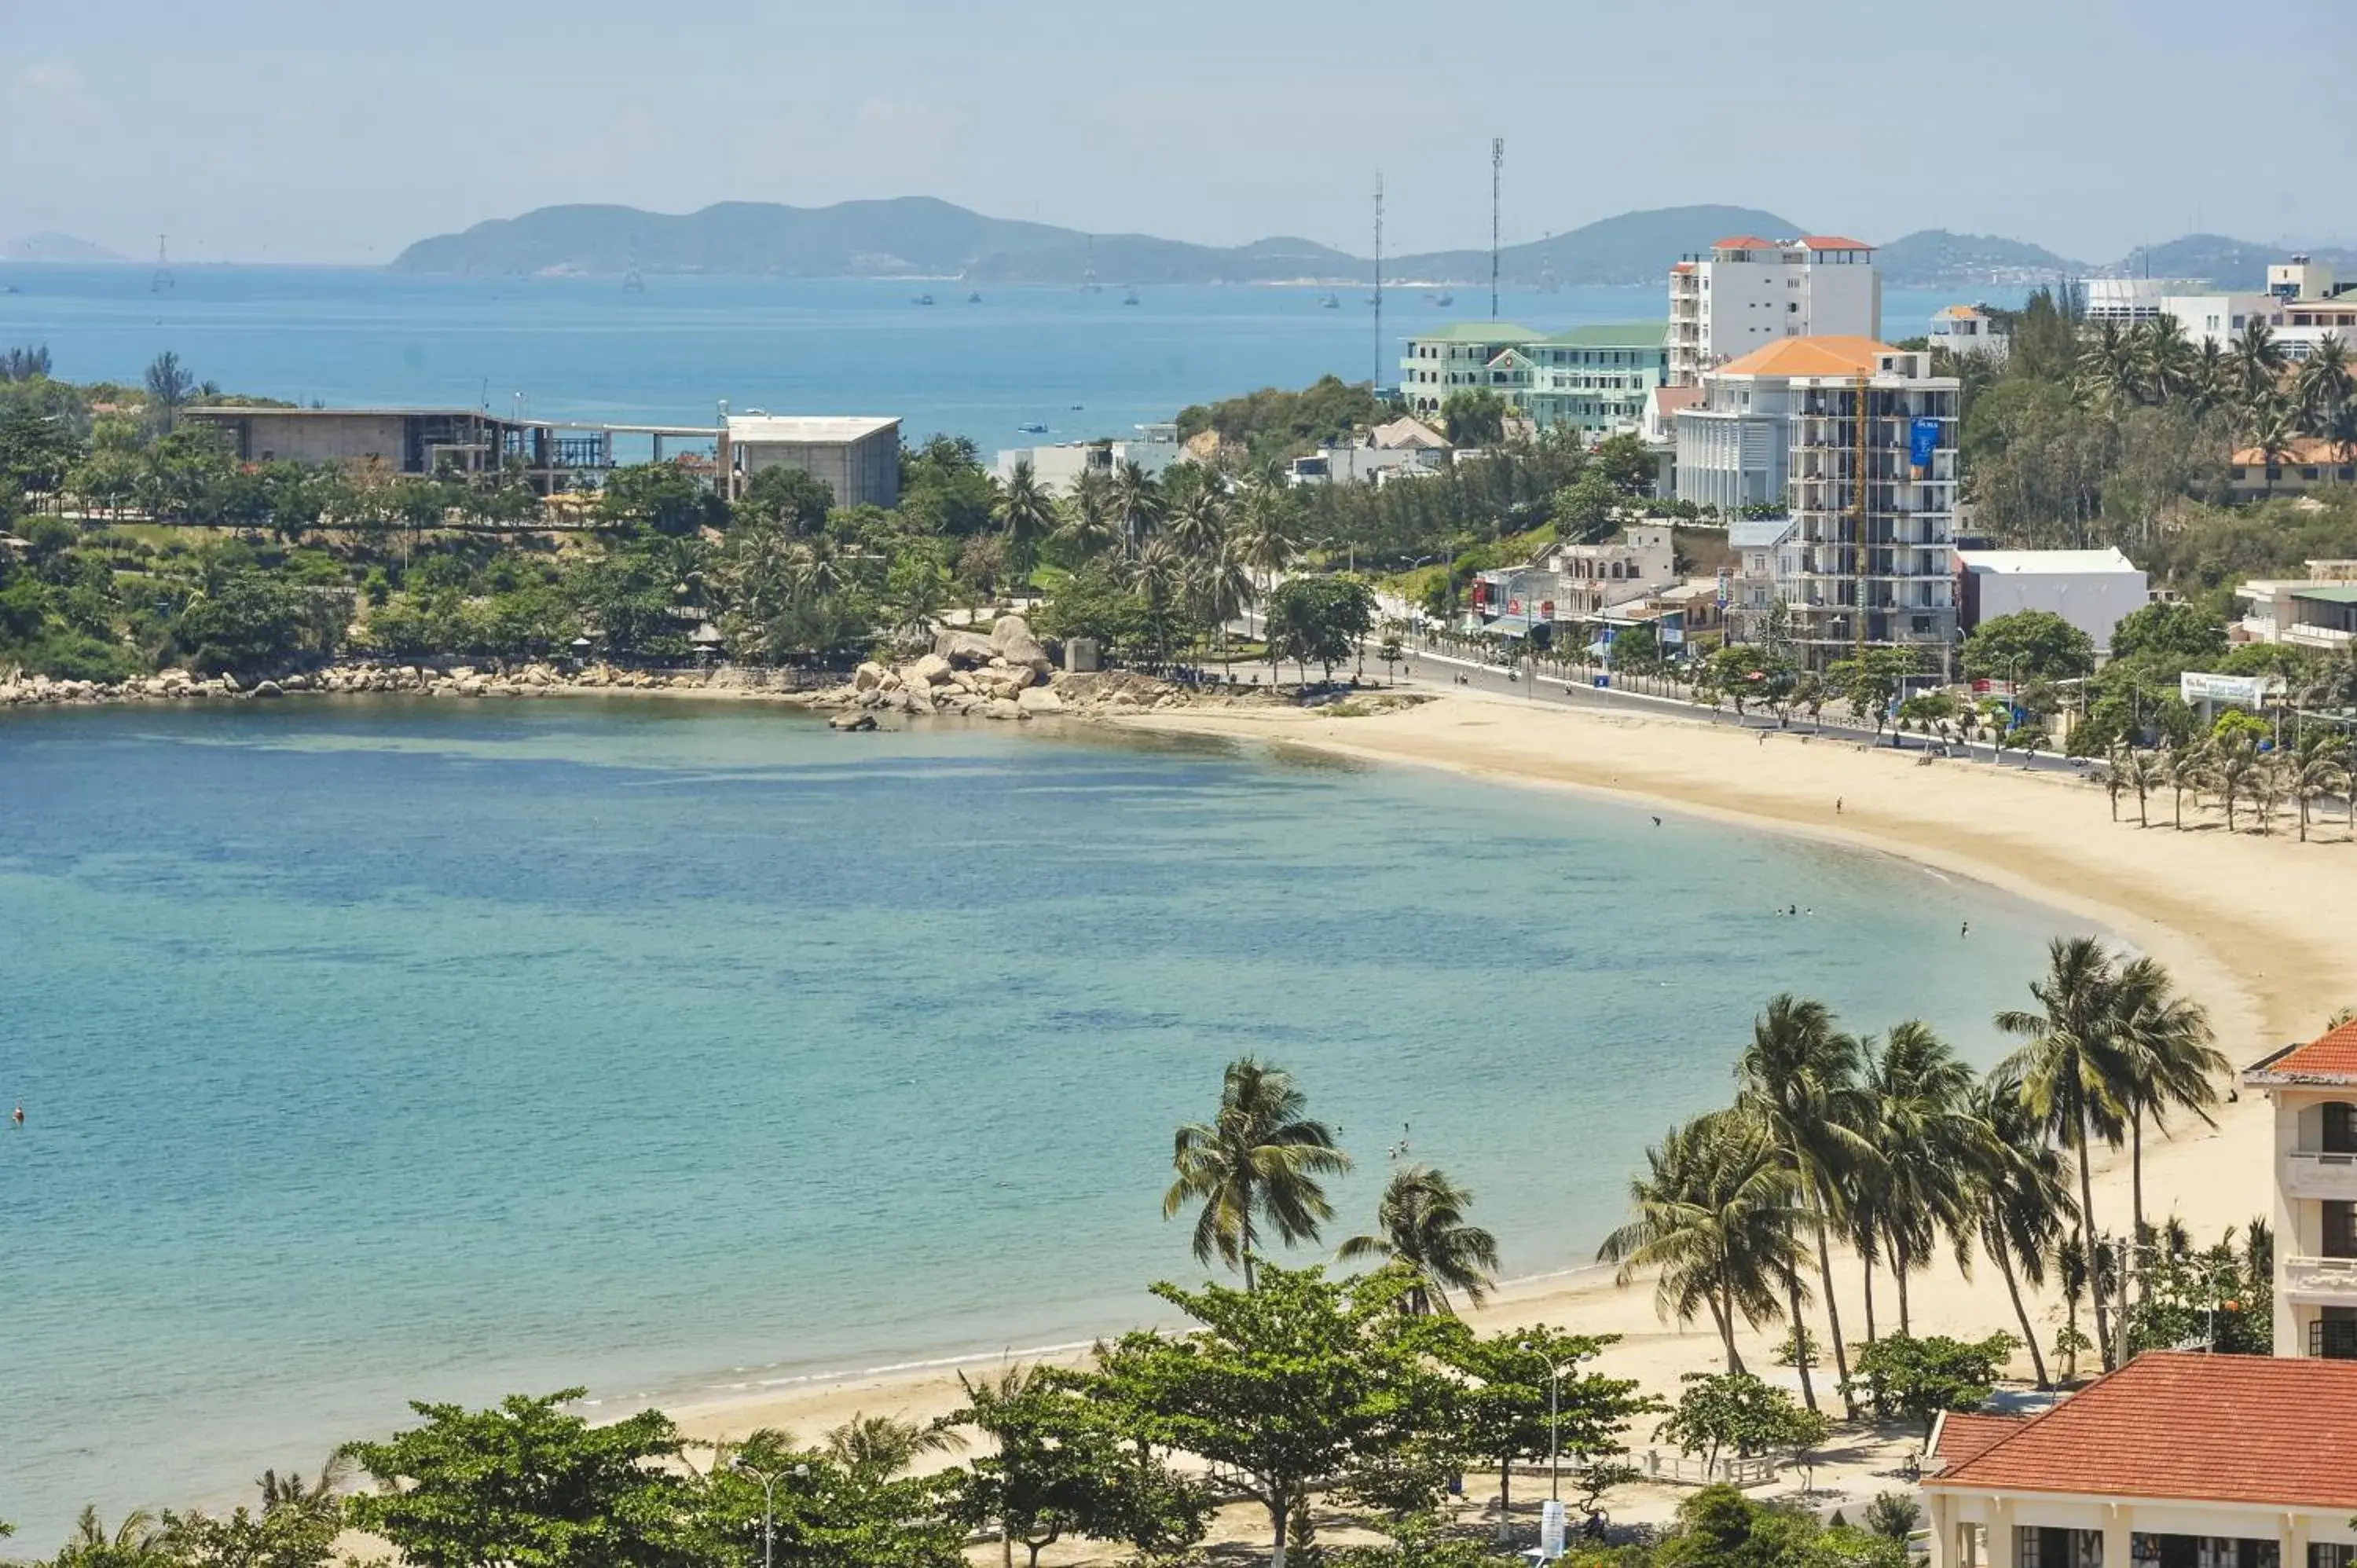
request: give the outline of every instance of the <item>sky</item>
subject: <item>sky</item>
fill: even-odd
[[[1487,244],[1490,138],[1505,137],[1504,239],[1525,242],[1631,209],[1715,201],[1765,208],[1807,228],[1883,242],[1930,226],[2029,240],[2091,263],[2196,229],[2265,243],[2357,244],[2357,124],[2342,90],[2357,62],[2357,2],[2336,0],[1979,0],[1969,6],[1846,0],[1493,0],[1476,7],[1404,0],[1206,0],[1154,8],[1071,0],[741,0],[729,7],[485,0],[455,6],[316,0],[0,0],[0,239],[59,231],[143,258],[167,231],[175,261],[384,262],[414,239],[558,202],[614,202],[677,213],[725,199],[820,205],[848,199],[930,194],[998,216],[1223,244],[1291,233],[1366,253],[1375,174],[1383,175],[1390,252]]]

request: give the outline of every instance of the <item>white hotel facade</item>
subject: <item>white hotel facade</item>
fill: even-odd
[[[1695,385],[1705,371],[1789,337],[1880,338],[1882,295],[1872,247],[1848,238],[1817,235],[1781,242],[1738,234],[1716,241],[1707,252],[1684,257],[1670,273],[1669,385]]]

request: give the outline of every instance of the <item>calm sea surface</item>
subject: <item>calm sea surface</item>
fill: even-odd
[[[101,711],[0,720],[0,1101],[26,1106],[26,1126],[0,1129],[0,1509],[44,1551],[86,1498],[106,1509],[217,1498],[271,1465],[310,1469],[333,1441],[390,1427],[410,1397],[472,1400],[586,1382],[599,1400],[695,1395],[931,1356],[1065,1342],[1152,1317],[1147,1281],[1195,1277],[1183,1227],[1158,1219],[1173,1123],[1210,1110],[1225,1060],[1255,1050],[1293,1068],[1361,1165],[1337,1191],[1340,1236],[1366,1221],[1395,1139],[1468,1180],[1514,1275],[1579,1264],[1613,1223],[1645,1141],[1728,1093],[1730,1059],[1762,999],[1786,986],[1824,997],[1859,1029],[1921,1015],[1980,1060],[1998,1051],[1987,1017],[2018,998],[2060,916],[1896,862],[1586,800],[1189,744],[947,727],[849,738],[782,712],[583,700],[475,706],[296,703],[212,711]]]
[[[912,439],[941,431],[972,436],[983,449],[1127,432],[1189,404],[1269,385],[1301,386],[1329,371],[1357,381],[1376,374],[1377,340],[1364,290],[1340,291],[1336,309],[1314,288],[1250,286],[1146,288],[1127,306],[1122,288],[993,287],[975,304],[957,283],[652,277],[643,294],[624,294],[613,278],[436,278],[356,268],[185,266],[168,292],[152,292],[146,267],[1,266],[0,346],[47,342],[62,378],[134,381],[156,352],[175,350],[196,375],[234,391],[309,402],[472,406],[588,421],[709,424],[719,399],[742,411],[897,413]],[[1584,287],[1504,297],[1500,314],[1534,330],[1665,316],[1665,287]],[[1487,291],[1462,288],[1445,310],[1416,290],[1387,291],[1382,381],[1395,381],[1405,334],[1447,321],[1487,317]],[[1951,295],[1890,290],[1885,295],[1886,336],[1920,335]],[[2016,303],[2021,290],[1981,291],[1994,303]],[[1026,422],[1051,426],[1049,438],[1017,434]]]

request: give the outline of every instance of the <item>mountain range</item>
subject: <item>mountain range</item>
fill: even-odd
[[[0,261],[37,263],[95,264],[126,262],[128,258],[82,239],[60,233],[43,231],[19,237],[0,244]]]

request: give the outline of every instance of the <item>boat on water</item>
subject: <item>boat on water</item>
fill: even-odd
[[[983,302],[983,297],[979,291],[970,293],[967,304],[979,304]]]
[[[1122,303],[1125,306],[1136,306],[1140,304],[1140,299],[1136,291],[1133,288],[1126,292]]]
[[[1323,309],[1337,309],[1340,306],[1338,296],[1331,292],[1324,295],[1320,303]]]
[[[1438,307],[1447,307],[1454,305],[1454,296],[1452,292],[1443,292],[1430,296],[1430,303]]]
[[[911,303],[918,306],[930,306],[935,303],[933,295],[929,293],[914,296]]]
[[[1028,435],[1039,435],[1048,433],[1049,427],[1041,423],[1031,422],[1018,424],[1017,433]]]

